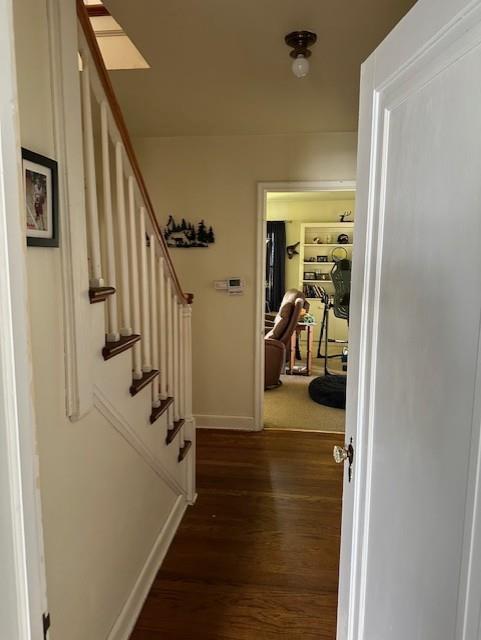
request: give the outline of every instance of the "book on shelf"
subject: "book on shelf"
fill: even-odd
[[[314,284],[303,284],[303,292],[306,298],[323,298],[326,294],[324,289],[320,285]]]

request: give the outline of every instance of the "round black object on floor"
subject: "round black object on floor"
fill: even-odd
[[[346,376],[334,375],[327,375],[313,379],[309,385],[309,394],[312,400],[319,404],[330,407],[336,408],[345,409],[346,405]]]

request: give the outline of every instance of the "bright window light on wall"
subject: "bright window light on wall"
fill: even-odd
[[[110,70],[135,69],[142,69],[151,67],[118,22],[112,17],[107,9],[102,3],[97,0],[84,0],[90,19],[106,68]]]

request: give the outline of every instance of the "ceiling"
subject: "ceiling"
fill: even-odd
[[[355,131],[357,127],[360,65],[415,2],[411,0],[137,0],[103,0],[105,4],[150,65],[151,69],[112,71],[111,77],[132,134],[138,136],[174,136],[272,134]],[[316,31],[319,40],[312,49],[311,72],[307,78],[298,79],[291,73],[289,51],[283,37],[296,28]]]

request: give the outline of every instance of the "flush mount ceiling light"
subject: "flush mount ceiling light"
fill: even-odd
[[[315,33],[304,30],[302,31],[294,31],[285,36],[285,43],[294,50],[290,52],[290,56],[295,59],[292,64],[292,71],[296,77],[301,78],[307,76],[309,69],[309,63],[308,59],[311,55],[310,47],[317,41],[317,36]]]

